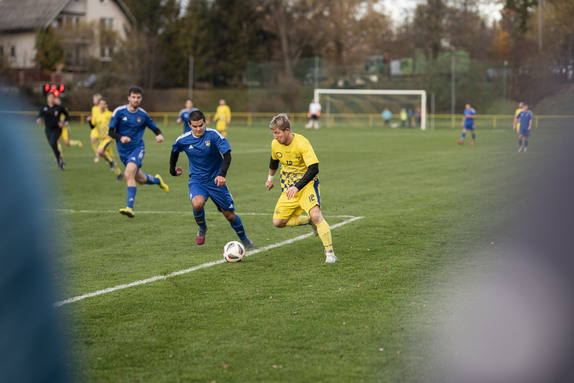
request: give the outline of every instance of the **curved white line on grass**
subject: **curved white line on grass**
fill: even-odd
[[[65,209],[46,209],[46,211],[61,213],[91,213],[98,214],[111,213],[116,214],[119,212],[116,210],[87,210]],[[136,214],[193,214],[193,211],[136,211]],[[236,211],[239,215],[256,216],[270,216],[273,214],[265,213],[243,212]],[[349,215],[324,215],[324,217],[341,218],[356,218],[355,216]],[[205,214],[220,215],[220,212],[210,211],[212,212],[205,212]]]
[[[55,303],[54,306],[57,307],[83,300],[84,299],[101,295],[128,288],[146,284],[166,279],[188,273],[198,270],[211,267],[226,262],[222,259],[220,260],[206,263],[183,270],[178,271],[165,275],[156,276],[146,279],[105,289],[60,301]],[[262,252],[293,243],[311,236],[313,233],[308,233],[282,242],[266,246],[262,248],[256,249],[246,252],[245,256],[253,255]],[[360,216],[358,217],[353,217],[342,222],[330,226],[331,230],[363,218]]]

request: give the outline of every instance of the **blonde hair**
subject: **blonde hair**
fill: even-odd
[[[282,113],[278,115],[274,117],[273,117],[269,125],[270,129],[274,129],[276,128],[282,131],[284,131],[287,129],[291,129],[291,123],[287,115],[283,113]]]

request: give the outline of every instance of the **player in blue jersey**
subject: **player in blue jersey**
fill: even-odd
[[[255,249],[254,244],[247,237],[240,217],[235,212],[235,204],[226,183],[226,175],[231,162],[231,149],[227,139],[214,129],[206,128],[206,120],[204,114],[198,109],[189,114],[190,131],[179,136],[173,145],[170,161],[170,175],[179,176],[184,173],[182,167],[176,167],[180,152],[184,152],[188,156],[189,164],[189,195],[192,205],[194,217],[199,227],[196,239],[198,245],[204,244],[207,228],[204,207],[207,200],[211,197],[218,209],[225,217],[237,234],[239,238],[247,249]]]
[[[528,109],[528,105],[524,102],[522,109],[522,111],[518,113],[514,119],[513,125],[515,130],[518,123],[519,123],[519,128],[518,132],[519,136],[519,141],[518,139],[519,147],[518,152],[524,151],[526,153],[528,145],[528,140],[530,136],[531,132],[533,116],[532,112]]]
[[[118,153],[122,162],[125,166],[125,170],[124,174],[127,185],[127,207],[119,210],[120,213],[133,219],[134,215],[133,209],[136,193],[136,182],[140,184],[153,184],[157,185],[166,192],[169,192],[169,187],[163,181],[159,174],[154,177],[148,174],[143,173],[141,168],[145,152],[145,145],[143,140],[143,136],[146,127],[150,128],[156,135],[156,143],[164,142],[162,133],[144,109],[139,108],[142,98],[143,90],[138,87],[131,87],[128,92],[128,104],[116,108],[109,123],[109,136],[116,139]]]
[[[185,133],[191,131],[191,129],[189,126],[189,114],[193,111],[198,109],[193,107],[193,102],[191,99],[187,99],[185,103],[185,108],[180,111],[178,115],[177,124],[183,123],[183,133]]]
[[[476,111],[472,108],[470,104],[466,104],[461,125],[462,125],[462,132],[461,139],[457,142],[459,145],[463,145],[466,134],[469,129],[472,135],[472,140],[471,145],[475,146],[475,137],[476,139],[475,133],[474,122],[476,115]]]

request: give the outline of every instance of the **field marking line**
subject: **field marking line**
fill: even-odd
[[[116,214],[119,212],[116,210],[89,210],[81,209],[83,210],[69,209],[45,209],[48,211],[58,213],[78,213],[87,214],[91,213],[96,214],[104,214],[111,213]],[[193,212],[189,210],[181,211],[139,211],[139,210],[135,212],[138,214],[193,214]],[[270,216],[273,214],[267,213],[243,212],[236,211],[238,215],[259,216]],[[337,218],[355,218],[355,216],[349,215],[324,215],[324,217]],[[212,212],[205,212],[205,214],[214,215],[220,215],[220,212],[210,211]]]
[[[100,290],[71,298],[54,303],[54,307],[59,307],[68,304],[83,300],[87,298],[93,297],[132,287],[138,286],[170,278],[217,265],[225,263],[225,259],[219,259],[221,260],[206,263],[186,269],[178,271],[165,275],[161,275],[142,280],[120,285],[113,287]],[[266,246],[262,248],[252,250],[245,253],[245,257],[249,256],[293,243],[311,236],[314,234],[312,233],[307,233],[284,241]],[[353,217],[341,222],[330,226],[331,230],[363,218],[362,216],[350,216]]]

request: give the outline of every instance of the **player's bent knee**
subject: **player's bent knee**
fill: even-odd
[[[203,196],[194,196],[191,201],[193,209],[196,211],[201,211],[204,207],[206,200]]]
[[[234,222],[236,218],[236,213],[235,215],[234,211],[228,211],[222,210],[222,213],[227,220],[231,222]]]
[[[273,219],[273,225],[278,228],[282,228],[285,227],[288,221],[289,220],[277,219]]]

